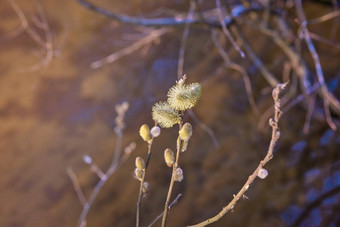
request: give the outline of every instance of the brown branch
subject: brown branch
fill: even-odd
[[[149,35],[127,47],[104,58],[99,60],[94,61],[90,64],[91,68],[96,69],[102,67],[103,65],[111,63],[121,58],[122,57],[132,53],[137,50],[141,48],[147,44],[153,41],[167,32],[169,30],[166,28],[161,28],[150,32],[150,34]]]
[[[78,180],[73,170],[71,169],[73,168],[68,168],[67,171],[67,173],[71,180],[75,191],[79,200],[83,206],[86,204],[86,200],[83,192],[81,188]]]
[[[144,18],[134,17],[116,13],[111,12],[92,3],[86,0],[75,0],[83,6],[90,10],[108,17],[119,22],[127,24],[145,26],[163,26],[161,27],[170,26],[181,26],[187,24],[203,24],[215,27],[221,27],[220,22],[214,18],[212,19],[206,18],[206,20],[201,21],[195,13],[192,19],[171,17],[165,18]],[[237,5],[239,10],[235,11],[231,17],[225,17],[224,22],[227,26],[234,22],[233,18],[238,17],[246,13],[257,11],[262,11],[265,9],[256,5],[245,8],[243,5]]]
[[[324,77],[320,61],[314,45],[310,37],[309,32],[306,26],[307,21],[304,13],[301,0],[295,0],[296,9],[301,25],[301,34],[304,39],[311,54],[313,59],[317,76],[318,82],[320,83],[321,87],[321,91],[323,96],[324,104],[325,117],[328,124],[333,131],[334,131],[338,128],[337,127],[333,121],[330,112],[330,93],[328,90]]]
[[[275,146],[280,136],[280,133],[278,125],[279,120],[282,115],[280,108],[280,100],[279,95],[282,90],[287,86],[287,83],[283,84],[278,84],[276,88],[274,88],[273,93],[274,107],[275,109],[274,118],[269,121],[269,123],[272,128],[272,134],[270,144],[267,153],[265,157],[259,164],[255,170],[248,178],[248,179],[239,192],[235,195],[231,202],[220,211],[217,215],[202,222],[191,226],[199,227],[208,225],[217,221],[221,218],[227,213],[232,210],[240,198],[242,198],[246,191],[247,191],[258,175],[259,170],[261,169],[272,159]]]
[[[227,36],[229,40],[236,50],[238,51],[242,58],[246,57],[245,56],[244,52],[239,47],[234,39],[228,29],[223,18],[226,17],[223,14],[222,7],[221,9],[221,4],[220,0],[216,0],[216,6],[218,10],[218,12],[217,10],[219,20],[221,24],[223,33]]]

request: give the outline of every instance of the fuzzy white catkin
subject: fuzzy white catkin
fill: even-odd
[[[268,171],[265,169],[263,168],[259,170],[257,176],[262,179],[265,179],[268,175]]]
[[[178,167],[175,171],[175,173],[174,180],[180,182],[182,181],[184,177],[183,172],[183,170],[182,169]]]
[[[155,126],[150,130],[152,131],[150,131],[152,136],[154,137],[158,137],[159,136],[161,131],[160,127],[156,126]]]

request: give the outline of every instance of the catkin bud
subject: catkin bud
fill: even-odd
[[[138,157],[140,156],[136,157],[135,164],[137,169],[142,170],[145,168],[145,164],[144,160],[140,157]]]
[[[167,148],[164,152],[164,158],[166,163],[170,168],[173,165],[175,158],[173,151],[171,149]]]
[[[158,137],[159,136],[161,131],[160,127],[156,126],[154,126],[150,131],[152,136],[154,137]]]
[[[182,152],[186,151],[187,149],[188,144],[188,140],[184,140],[182,144],[181,151]]]
[[[178,167],[175,171],[175,173],[174,180],[180,182],[182,181],[184,177],[183,172],[183,170],[182,169]]]
[[[140,134],[140,135],[144,141],[149,142],[151,140],[151,136],[149,126],[145,124],[143,124],[140,128],[139,132]]]
[[[257,176],[262,179],[265,179],[268,175],[268,171],[265,169],[263,168],[259,170]]]
[[[134,176],[137,180],[142,181],[144,173],[144,171],[140,169],[136,168],[134,172]]]
[[[148,193],[150,188],[150,184],[148,182],[144,182],[142,186],[142,190],[143,194],[144,194]]]
[[[191,124],[187,122],[187,123],[184,124],[182,128],[179,132],[179,136],[181,140],[188,141],[190,138],[192,134],[192,128]]]

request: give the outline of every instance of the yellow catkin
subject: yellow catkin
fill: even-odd
[[[191,124],[187,122],[187,123],[184,124],[182,128],[179,132],[179,136],[181,140],[188,141],[192,135],[192,126]]]
[[[135,164],[137,169],[143,170],[145,168],[145,164],[144,160],[140,157],[138,157],[140,156],[136,157]]]
[[[144,124],[140,127],[139,134],[140,132],[140,135],[144,141],[149,142],[151,139],[151,135],[150,130],[148,125]]]
[[[164,152],[164,158],[166,163],[170,168],[173,164],[175,159],[174,153],[171,149],[167,148]]]

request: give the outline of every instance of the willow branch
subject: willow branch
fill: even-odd
[[[143,171],[143,175],[141,181],[140,180],[140,185],[138,199],[137,203],[136,218],[136,227],[139,227],[140,225],[140,213],[142,201],[143,193],[143,186],[145,181],[145,177],[146,175],[147,169],[151,156],[151,150],[154,138],[153,136],[148,144],[148,149],[146,162],[145,167]]]
[[[170,183],[166,200],[164,208],[163,216],[162,221],[162,225],[160,226],[164,227],[166,226],[167,216],[168,218],[168,213],[170,208],[169,205],[173,188],[175,181],[175,174],[177,167],[178,169],[179,164],[178,164],[181,151],[181,141],[180,136],[178,136],[177,141],[177,149],[175,162],[173,165],[172,174]],[[179,126],[179,132],[182,128],[182,123],[180,123]]]
[[[283,84],[278,84],[276,88],[274,88],[273,92],[274,106],[275,110],[274,117],[268,122],[272,128],[272,134],[270,144],[267,153],[265,157],[259,164],[255,170],[248,178],[246,182],[240,190],[234,197],[231,202],[230,202],[215,216],[195,225],[192,225],[192,227],[199,227],[208,225],[217,221],[221,218],[227,213],[232,210],[241,197],[242,198],[245,193],[249,188],[256,178],[260,169],[261,169],[272,159],[275,146],[280,136],[280,133],[278,125],[279,120],[282,115],[280,108],[280,100],[279,95],[282,90],[286,87],[287,83]]]

